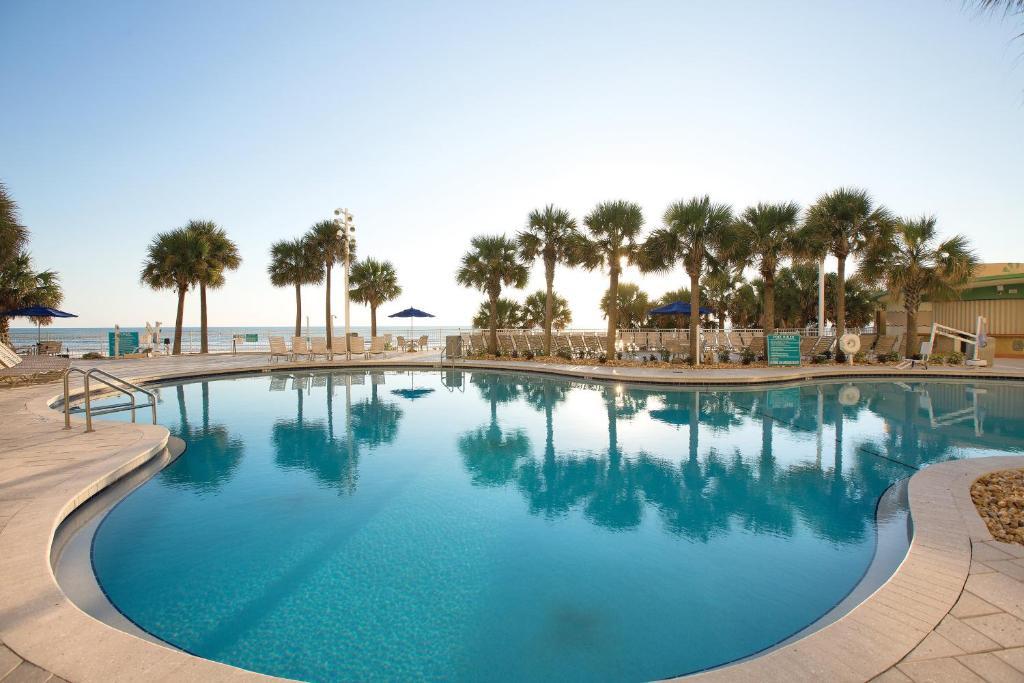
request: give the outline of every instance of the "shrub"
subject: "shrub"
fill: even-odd
[[[663,349],[660,353],[662,362],[667,362],[670,360],[671,354],[667,349]]]
[[[535,357],[535,353],[531,350],[528,349],[524,354],[524,358],[527,360],[533,360]]]
[[[500,357],[503,355],[501,350],[500,348],[496,348],[494,353],[495,357]]]
[[[748,348],[743,348],[740,354],[741,358],[741,363],[744,365],[748,365],[752,363],[756,358],[756,354],[752,350]]]
[[[829,357],[824,353],[816,355],[812,358],[812,364],[823,364],[829,361]]]
[[[845,363],[847,359],[846,355],[841,349],[837,349],[834,356],[836,363]]]
[[[866,352],[862,351],[858,351],[854,357],[854,361],[858,363],[863,363],[867,362],[868,357]]]
[[[965,360],[964,354],[958,351],[954,351],[949,354],[947,361],[949,365],[962,365]]]
[[[621,361],[623,358],[623,353],[622,351],[618,351],[617,353],[616,351],[616,359]]]
[[[899,361],[900,359],[899,353],[894,351],[887,354],[883,354],[878,356],[877,360],[882,363],[893,362]]]
[[[607,357],[604,353],[600,353],[597,358],[599,363],[603,363],[602,364],[607,362]]]
[[[567,349],[559,349],[556,354],[556,356],[565,360],[572,360],[572,356],[571,352]]]
[[[729,363],[731,358],[730,351],[724,348],[719,350],[718,357],[719,362],[724,363]]]
[[[512,358],[518,358],[519,356],[518,350],[517,349],[513,349],[510,354]]]
[[[88,352],[82,355],[82,359],[87,360],[99,360],[104,358],[104,356],[97,352]]]
[[[932,354],[929,358],[929,363],[937,365],[941,365],[945,364],[946,360],[946,355],[941,353]]]

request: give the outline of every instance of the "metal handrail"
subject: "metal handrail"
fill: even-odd
[[[118,377],[99,368],[92,368],[87,371],[76,367],[69,367],[63,374],[65,429],[70,429],[70,397],[69,376],[71,372],[77,372],[84,376],[84,400],[86,420],[86,433],[93,432],[92,423],[90,380],[94,375],[97,381],[112,389],[128,396],[130,400],[131,422],[136,423],[136,399],[135,392],[140,392],[149,397],[153,424],[157,424],[157,398],[155,393],[122,378]],[[118,382],[123,386],[113,383]]]

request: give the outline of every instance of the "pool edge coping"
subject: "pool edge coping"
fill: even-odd
[[[909,497],[915,535],[905,560],[885,584],[839,620],[794,642],[754,658],[689,677],[720,680],[762,680],[766,678],[868,680],[895,665],[937,626],[958,600],[970,569],[971,539],[992,540],[969,496],[970,483],[986,472],[1021,466],[1020,456],[996,456],[971,460],[951,461],[929,467],[911,477]],[[83,502],[157,455],[166,446],[168,431],[160,426],[103,423],[102,431],[140,431],[136,443],[105,454],[115,467],[85,466],[70,479],[32,502],[12,517],[0,536],[0,550],[19,540],[19,534],[29,534],[28,548],[0,554],[0,573],[15,577],[14,587],[36,593],[49,604],[11,610],[10,587],[0,589],[0,611],[7,613],[0,626],[4,644],[23,658],[59,676],[78,681],[127,679],[143,673],[152,680],[283,680],[168,649],[110,627],[79,610],[59,589],[49,559],[54,536],[62,521]],[[705,382],[657,381],[641,376],[596,376],[582,367],[530,368],[526,363],[468,362],[442,366],[438,361],[392,362],[264,364],[189,372],[173,371],[131,376],[134,381],[153,383],[193,377],[262,373],[274,370],[354,369],[364,367],[435,370],[480,369],[552,374],[591,381],[613,381],[653,385],[708,386]],[[1019,375],[971,372],[948,373],[891,372],[820,372],[713,382],[717,386],[783,384],[801,381],[898,377],[937,379],[1022,380]],[[35,418],[58,424],[62,415],[51,407],[63,397],[50,395],[52,388],[39,388],[25,406]],[[83,421],[75,417],[73,425],[79,429]]]

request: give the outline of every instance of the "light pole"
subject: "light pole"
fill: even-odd
[[[343,249],[343,280],[344,302],[345,349],[347,361],[351,359],[349,338],[350,334],[349,280],[350,254],[350,243],[354,238],[355,228],[352,215],[347,208],[339,208],[334,210],[334,222],[338,227],[337,234],[342,241]]]

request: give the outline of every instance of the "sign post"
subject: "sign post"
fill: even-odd
[[[766,347],[767,365],[772,366],[800,366],[800,334],[773,334],[767,336]]]

